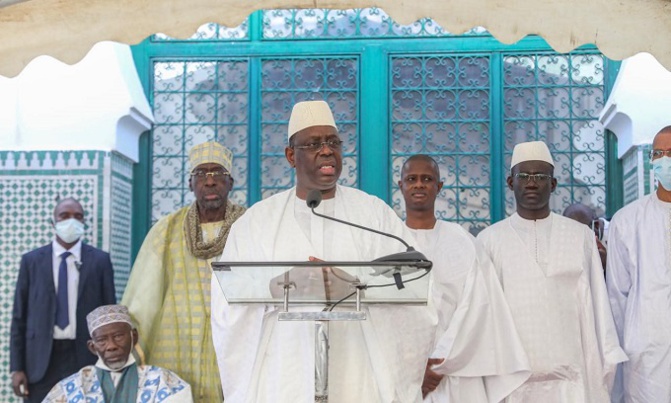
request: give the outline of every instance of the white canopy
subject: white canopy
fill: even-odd
[[[256,9],[297,8],[360,8],[376,6],[381,8],[401,24],[409,24],[423,17],[431,17],[449,32],[460,33],[477,26],[484,27],[503,43],[514,43],[528,34],[540,34],[557,52],[566,52],[584,44],[596,44],[607,57],[619,60],[640,52],[652,53],[667,69],[671,67],[671,3],[667,0],[550,0],[546,1],[526,0],[467,0],[455,1],[433,0],[418,1],[380,0],[376,2],[357,0],[340,1],[302,0],[268,0],[250,1],[228,0],[95,0],[28,0],[24,1],[0,0],[0,75],[15,76],[33,59],[45,53],[70,64],[77,62],[99,41],[110,40],[130,44],[138,43],[151,34],[161,32],[176,37],[190,37],[203,23],[214,22],[230,27],[238,25]]]

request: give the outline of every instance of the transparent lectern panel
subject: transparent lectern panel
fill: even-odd
[[[242,303],[280,304],[284,302],[285,288],[288,289],[289,304],[296,305],[333,304],[342,300],[339,305],[354,304],[356,288],[361,288],[361,302],[365,304],[426,304],[428,298],[430,262],[395,262],[216,262],[212,264],[214,274],[229,304]],[[397,285],[399,280],[403,287],[399,289]]]

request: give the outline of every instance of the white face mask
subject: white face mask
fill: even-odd
[[[655,177],[659,182],[665,190],[671,191],[671,157],[664,156],[652,161],[652,164]]]
[[[76,241],[83,236],[84,232],[84,224],[80,221],[74,218],[71,218],[66,220],[60,221],[55,224],[55,230],[56,234],[63,242],[68,243],[72,243]]]

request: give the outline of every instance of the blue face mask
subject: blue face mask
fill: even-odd
[[[671,191],[671,157],[664,156],[652,161],[652,164],[655,177],[658,181],[661,186],[666,190]]]

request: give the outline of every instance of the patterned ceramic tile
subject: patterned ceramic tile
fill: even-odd
[[[132,162],[116,154],[100,151],[42,152],[23,152],[5,151],[0,153],[0,203],[3,207],[0,212],[0,269],[0,402],[18,402],[12,393],[9,372],[9,334],[16,280],[21,256],[31,250],[51,242],[53,235],[51,221],[54,207],[58,198],[73,197],[80,201],[85,211],[86,230],[84,238],[90,244],[110,251],[115,270],[115,281],[118,297],[122,294],[130,268],[130,240],[132,189]]]

